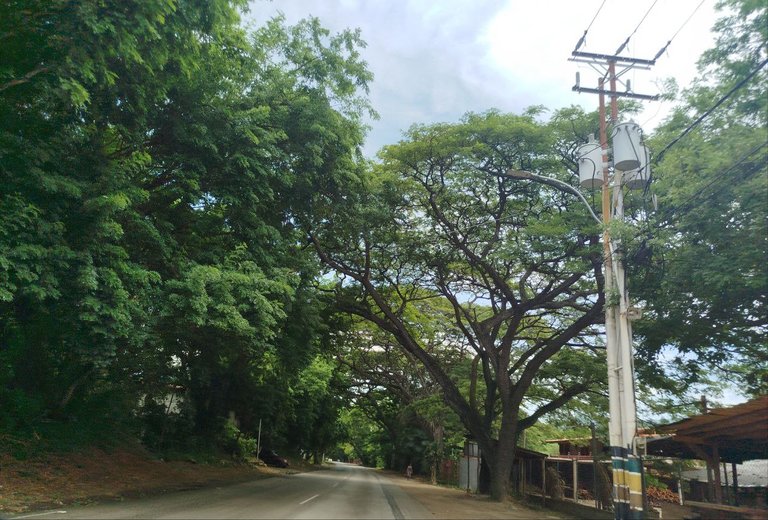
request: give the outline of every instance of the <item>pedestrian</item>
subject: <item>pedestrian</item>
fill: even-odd
[[[413,469],[411,464],[409,462],[409,464],[406,469],[406,475],[407,479],[411,479],[413,473]]]

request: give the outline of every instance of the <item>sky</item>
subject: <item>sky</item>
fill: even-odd
[[[314,15],[332,33],[359,28],[368,46],[360,52],[374,75],[369,97],[381,119],[367,122],[371,127],[363,153],[372,158],[383,145],[396,143],[411,125],[459,121],[463,114],[491,109],[517,113],[532,105],[542,105],[552,110],[576,104],[587,110],[597,109],[598,99],[594,94],[572,92],[577,70],[583,87],[597,88],[598,72],[586,64],[569,61],[574,46],[589,26],[589,31],[581,51],[611,54],[630,36],[629,43],[622,56],[650,59],[677,33],[669,47],[651,70],[632,70],[622,77],[631,79],[633,92],[656,95],[659,81],[672,76],[682,89],[689,85],[696,72],[696,62],[701,53],[714,45],[710,30],[716,18],[715,0],[566,0],[253,0],[245,20],[257,26],[281,12],[289,24]],[[669,102],[644,102],[644,110],[635,119],[647,133],[660,123],[673,104]]]

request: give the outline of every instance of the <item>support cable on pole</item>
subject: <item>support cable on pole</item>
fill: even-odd
[[[701,2],[696,6],[692,12],[688,17],[673,35],[655,56],[653,60],[658,60],[666,51],[672,42],[681,31],[687,24],[698,10],[705,2],[705,0],[701,0]]]
[[[603,1],[597,10],[590,23],[577,43],[574,49],[574,53],[576,51],[585,43],[587,34],[589,30],[599,14],[605,4],[607,0],[603,0]]]

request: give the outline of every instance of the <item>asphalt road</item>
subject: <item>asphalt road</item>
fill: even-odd
[[[61,518],[106,519],[154,518],[161,519],[412,519],[432,518],[431,513],[385,476],[374,470],[353,465],[337,463],[330,470],[296,474],[219,487],[172,493],[166,495],[85,506],[70,507],[6,517],[10,519],[24,519],[57,520]]]

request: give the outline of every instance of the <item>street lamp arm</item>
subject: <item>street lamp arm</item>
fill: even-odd
[[[525,170],[516,170],[510,169],[503,175],[512,178],[530,180],[553,187],[577,196],[584,204],[593,218],[598,224],[602,224],[602,220],[595,214],[586,198],[574,187],[564,182],[554,178],[542,176]]]

